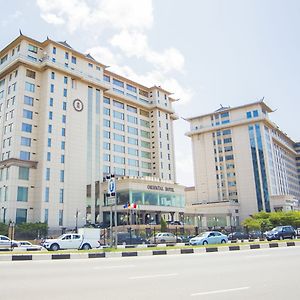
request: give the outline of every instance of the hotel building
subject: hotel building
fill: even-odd
[[[91,55],[78,52],[65,42],[56,42],[48,38],[42,42],[37,41],[22,34],[0,51],[0,132],[1,136],[0,169],[0,222],[46,222],[52,230],[63,227],[74,228],[77,221],[80,227],[87,222],[99,222],[107,219],[108,208],[105,197],[106,185],[103,178],[111,173],[117,176],[118,218],[122,222],[125,214],[122,204],[137,203],[139,208],[139,222],[159,221],[162,215],[166,218],[177,218],[184,210],[184,188],[176,183],[174,156],[173,121],[178,118],[174,112],[170,93],[159,86],[146,87],[131,80],[108,71],[106,66],[96,61]]]
[[[212,113],[187,119],[190,123],[190,130],[187,134],[192,141],[195,182],[195,186],[185,190],[188,206],[186,210],[186,219],[191,218],[190,222],[194,222],[193,218],[197,215],[197,222],[203,227],[215,227],[238,226],[242,220],[259,211],[284,211],[298,209],[300,196],[299,171],[299,143],[297,144],[284,133],[268,118],[272,110],[264,101],[252,103],[232,108],[228,107],[223,107]]]

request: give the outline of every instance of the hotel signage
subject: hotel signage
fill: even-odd
[[[153,185],[147,185],[147,189],[152,190],[162,191],[169,192],[175,192],[174,189],[174,188],[169,187],[165,187]]]

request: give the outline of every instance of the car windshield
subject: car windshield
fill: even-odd
[[[276,227],[271,230],[273,231],[281,231],[282,227]]]
[[[209,232],[204,232],[202,233],[197,236],[198,237],[207,237],[209,234]]]

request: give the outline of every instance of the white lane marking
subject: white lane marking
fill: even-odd
[[[204,292],[196,293],[190,295],[192,296],[198,296],[214,294],[222,293],[233,292],[237,291],[246,290],[250,288],[251,287],[239,287],[241,288],[237,288],[229,289],[219,290]]]
[[[176,276],[179,274],[177,273],[172,273],[170,274],[159,274],[151,275],[139,276],[129,277],[129,279],[147,279],[152,278],[165,277],[169,277]]]
[[[134,265],[116,265],[114,266],[108,266],[94,267],[93,269],[99,270],[103,269],[107,269],[122,268],[128,268],[137,267]]]

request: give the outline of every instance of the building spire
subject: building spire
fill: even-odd
[[[23,35],[21,29],[19,29],[19,34],[22,35]]]

